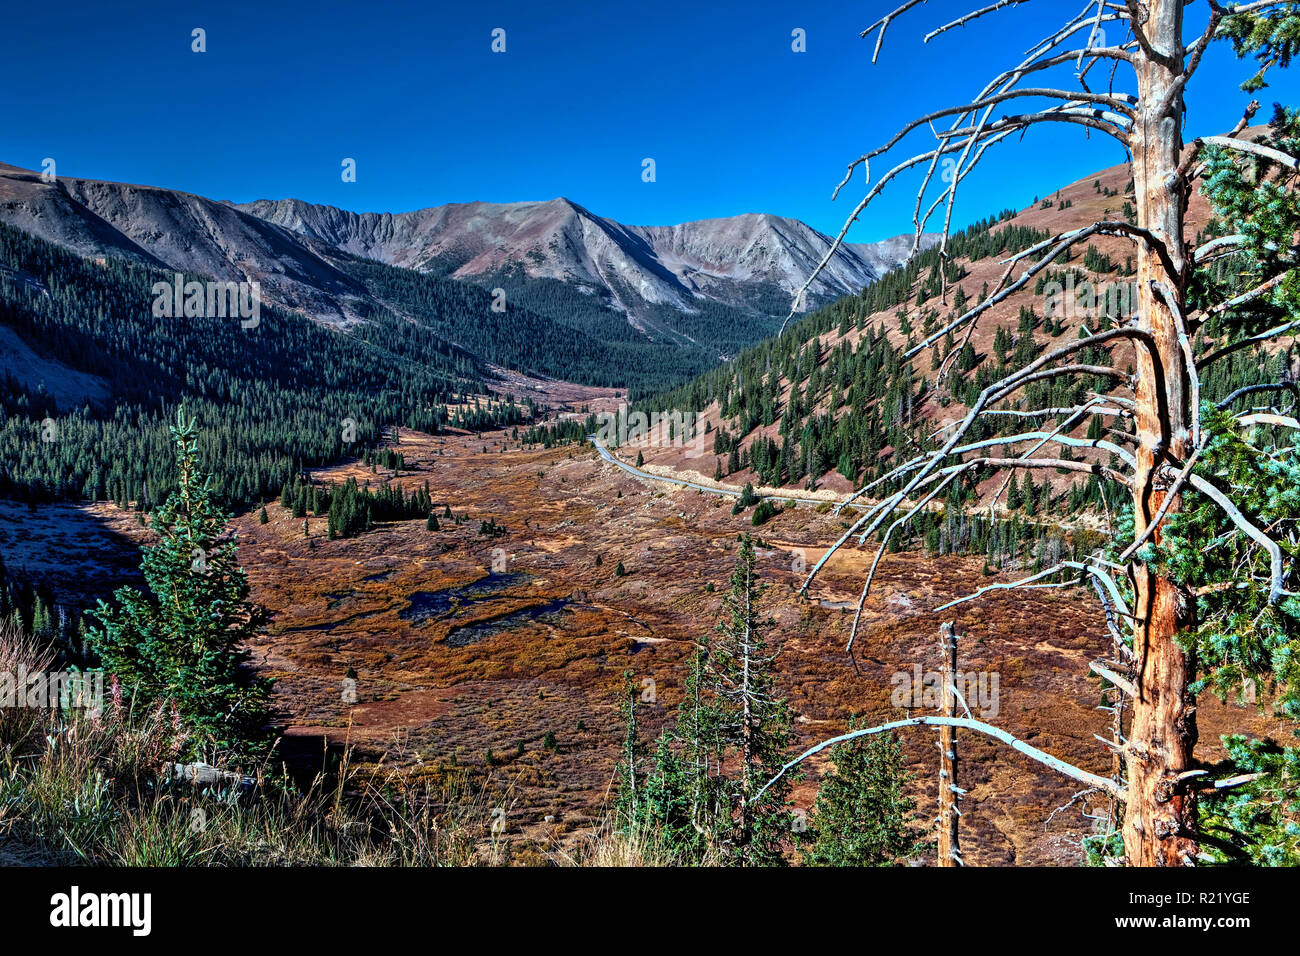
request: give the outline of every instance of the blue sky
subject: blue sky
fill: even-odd
[[[8,94],[0,140],[0,160],[34,169],[51,156],[60,174],[172,187],[235,201],[291,196],[360,211],[400,211],[456,201],[570,198],[600,214],[631,224],[659,225],[753,211],[793,216],[833,234],[862,193],[861,176],[833,204],[829,197],[847,162],[886,138],[911,116],[968,99],[995,73],[1083,4],[1044,0],[993,16],[923,46],[922,34],[969,8],[971,3],[934,0],[893,24],[879,65],[870,64],[871,42],[857,35],[892,2],[798,2],[513,3],[357,2],[74,3],[9,5],[0,39],[0,80]],[[1119,146],[1071,127],[1033,130],[1023,143],[996,147],[998,159],[965,182],[957,224],[1033,199],[1123,158]],[[1249,99],[1236,86],[1250,71],[1224,47],[1211,56],[1190,90],[1188,136],[1230,128]],[[885,195],[849,237],[867,241],[910,230],[913,197],[904,183]],[[1260,100],[1299,103],[1296,78],[1278,74]],[[207,53],[191,52],[191,29],[206,29]],[[491,31],[506,30],[506,53],[491,53]],[[343,158],[357,161],[357,182],[341,181]],[[791,51],[793,29],[806,30],[807,53]],[[657,181],[642,182],[642,159],[655,159]]]

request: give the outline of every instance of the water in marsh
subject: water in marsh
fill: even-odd
[[[413,622],[418,626],[430,620],[441,617],[466,604],[481,601],[499,596],[504,592],[527,582],[531,576],[524,573],[489,574],[489,575],[471,583],[438,591],[417,591],[410,595],[410,607],[398,613],[400,618]]]

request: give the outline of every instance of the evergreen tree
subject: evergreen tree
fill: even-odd
[[[905,794],[907,785],[914,776],[907,771],[901,744],[890,734],[879,734],[838,744],[830,750],[834,768],[821,782],[803,841],[811,844],[802,857],[807,865],[860,867],[899,865],[922,850],[912,825],[916,821],[915,802]],[[862,728],[856,719],[850,721],[850,731]]]
[[[726,861],[741,865],[783,865],[782,840],[789,827],[789,799],[793,779],[786,774],[756,800],[758,793],[783,767],[785,752],[790,742],[792,722],[786,701],[777,694],[775,660],[780,648],[770,646],[764,633],[772,622],[759,616],[758,600],[763,590],[758,581],[753,542],[746,532],[730,582],[730,593],[723,598],[723,618],[719,623],[709,660],[717,718],[716,746],[735,755],[738,775],[726,782],[724,803],[729,813],[722,839]]]
[[[616,821],[625,830],[634,833],[645,821],[644,783],[641,765],[644,759],[644,746],[639,739],[639,722],[637,714],[637,694],[631,671],[624,671],[623,676],[623,686],[618,708],[624,725],[624,735],[616,774],[617,780],[616,796],[614,806]]]
[[[665,830],[677,851],[699,861],[713,839],[724,811],[720,802],[722,761],[721,746],[717,735],[718,715],[710,688],[709,662],[711,641],[705,634],[691,658],[683,688],[683,699],[676,716],[674,735],[681,745],[678,757],[678,778],[689,808],[688,825],[672,826],[674,821],[662,820]]]
[[[266,610],[248,601],[249,589],[244,572],[237,562],[237,541],[227,528],[228,516],[216,505],[209,478],[199,472],[196,425],[180,411],[171,432],[176,452],[178,488],[154,513],[151,525],[159,540],[143,549],[141,567],[149,594],[128,586],[115,591],[116,608],[101,601],[94,613],[99,623],[86,635],[106,670],[120,679],[125,695],[146,705],[170,702],[192,734],[191,755],[218,752],[252,756],[265,751],[270,741],[270,681],[250,674],[246,644],[268,620]]]

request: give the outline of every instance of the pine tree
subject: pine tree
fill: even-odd
[[[1006,506],[1008,510],[1017,510],[1023,505],[1023,500],[1019,484],[1014,477],[1007,483],[1007,487],[1005,496]]]
[[[237,540],[228,531],[229,516],[216,505],[209,478],[199,472],[196,424],[179,411],[171,433],[176,452],[178,487],[153,514],[152,527],[159,540],[143,549],[141,567],[149,594],[128,586],[114,593],[116,607],[101,601],[94,613],[99,623],[88,631],[87,639],[109,673],[117,675],[127,696],[149,706],[170,701],[193,736],[190,751],[194,755],[218,752],[254,756],[265,751],[270,744],[270,680],[254,676],[248,669],[247,643],[269,619],[265,609],[249,601],[249,586],[237,559]]]
[[[616,773],[617,784],[614,805],[615,818],[620,828],[627,832],[636,832],[644,822],[641,791],[643,784],[641,764],[644,756],[643,745],[640,741],[636,689],[631,671],[624,671],[622,690],[619,699],[619,712],[624,728],[624,733]]]
[[[775,661],[779,648],[769,646],[764,630],[773,622],[760,616],[757,604],[763,590],[758,581],[753,543],[746,532],[730,582],[731,590],[723,599],[723,618],[719,623],[709,662],[717,711],[717,746],[736,755],[739,775],[726,783],[724,804],[730,811],[722,841],[727,861],[740,865],[783,865],[782,840],[789,826],[789,798],[793,780],[786,774],[757,798],[759,791],[780,771],[791,736],[791,719],[786,701],[777,695]]]
[[[913,775],[908,772],[901,745],[892,734],[881,734],[837,744],[830,752],[835,769],[822,779],[802,842],[812,844],[803,854],[803,863],[816,866],[858,867],[898,865],[920,852],[923,845],[917,841],[915,803],[905,792]],[[857,719],[850,720],[850,730],[862,729]]]
[[[689,829],[682,827],[676,838],[676,849],[699,861],[715,837],[723,812],[720,802],[722,755],[717,733],[718,715],[710,688],[708,664],[710,657],[710,638],[705,634],[691,658],[683,688],[683,697],[675,719],[674,736],[681,744],[679,756],[680,781],[689,809]]]

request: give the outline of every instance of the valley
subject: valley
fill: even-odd
[[[0,874],[13,866],[12,923],[188,941],[200,912],[251,940],[373,945],[373,919],[431,912],[499,930],[499,880],[546,882],[532,898],[579,903],[588,936],[613,937],[671,871],[670,908],[770,939],[771,895],[852,874],[893,923],[989,925],[992,912],[1026,939],[1154,927],[1240,930],[1284,923],[1288,896],[1266,874],[1300,865],[1300,110],[1300,0],[1087,0],[1082,10],[1016,0],[831,4],[492,4],[265,5],[232,2],[184,11],[129,4],[15,7],[2,72],[16,91],[0,161]]]
[[[411,780],[466,771],[505,817],[518,860],[542,862],[589,839],[607,813],[622,727],[616,705],[624,671],[652,697],[641,714],[651,738],[678,704],[691,643],[714,626],[740,532],[756,533],[765,613],[782,645],[779,684],[794,710],[797,745],[804,748],[842,731],[853,713],[881,721],[905,715],[890,704],[897,673],[937,667],[936,633],[941,619],[957,621],[961,669],[999,675],[1001,726],[1030,743],[1098,773],[1108,772],[1108,760],[1091,735],[1107,733],[1107,717],[1097,709],[1101,683],[1086,668],[1109,645],[1094,597],[1077,590],[994,593],[939,616],[931,608],[1012,574],[986,577],[977,558],[890,554],[867,603],[854,661],[843,652],[849,621],[873,547],[836,555],[805,600],[794,593],[802,575],[844,527],[828,506],[800,502],[756,530],[721,497],[633,477],[600,457],[590,445],[523,449],[508,431],[431,436],[402,429],[390,445],[406,462],[402,474],[353,462],[316,470],[316,480],[429,488],[441,528],[431,532],[423,519],[382,523],[353,539],[328,540],[324,517],[297,518],[270,501],[265,525],[254,508],[234,521],[254,598],[272,611],[271,625],[253,647],[256,670],[277,680],[275,702],[289,718],[284,757],[309,776],[350,744],[359,767],[377,773],[398,769]],[[1072,783],[978,735],[961,736],[962,784],[969,792],[963,826],[973,863],[1074,865],[1089,825],[1074,808],[1047,818],[1076,791]],[[148,538],[133,520],[100,506],[85,521],[87,545],[128,565],[131,543]],[[934,811],[934,733],[921,727],[903,737],[921,815]],[[1201,711],[1202,737],[1210,746],[1220,728],[1267,725],[1248,709],[1207,701]],[[7,514],[6,559],[15,540],[45,536],[36,513],[16,508]],[[795,809],[810,807],[821,760],[795,791]],[[488,519],[506,530],[495,537],[479,533]],[[344,693],[349,673],[355,673],[355,702]]]
[[[990,384],[1013,369],[1129,320],[1133,266],[1129,238],[1105,235],[1003,296],[1013,265],[1079,221],[1130,216],[1132,171],[1117,165],[954,233],[943,256],[923,237],[915,260],[884,270],[908,243],[844,248],[812,298],[836,296],[774,336],[781,299],[830,242],[777,217],[753,216],[650,229],[619,226],[571,203],[475,204],[378,217],[288,201],[234,206],[184,194],[86,181],[49,185],[12,166],[0,169],[0,359],[4,362],[0,536],[11,618],[83,661],[82,613],[121,584],[141,584],[137,548],[154,540],[148,517],[176,479],[167,430],[178,407],[197,416],[196,451],[232,521],[252,601],[270,616],[246,644],[252,673],[275,681],[272,702],[284,732],[274,759],[304,789],[320,775],[367,793],[468,786],[483,847],[523,864],[575,860],[610,831],[618,794],[625,682],[635,689],[639,742],[648,747],[673,726],[697,644],[718,627],[744,532],[754,535],[760,614],[780,647],[775,684],[793,719],[785,760],[850,728],[934,712],[936,701],[897,693],[937,668],[940,624],[956,624],[960,671],[976,679],[980,714],[1017,739],[1094,775],[1119,774],[1107,743],[1114,686],[1089,670],[1116,653],[1104,606],[1058,562],[1096,561],[1116,533],[1117,465],[1132,461],[1130,379],[1138,354],[1128,341],[1083,350],[1081,380],[1035,386],[990,413],[1039,423],[1020,440],[1060,446],[1060,457],[1012,482],[983,467],[922,500],[912,521],[826,553],[898,483],[889,470],[940,447]],[[1114,830],[1107,800],[989,738],[959,733],[965,862],[978,865],[1077,865],[1087,837]],[[167,268],[267,284],[266,312],[253,321],[148,308],[155,287],[181,300]],[[1196,704],[1202,768],[1226,761],[1220,735],[1248,733],[1273,747],[1286,726],[1268,704],[1241,703],[1240,682]],[[1286,346],[1245,350],[1202,380],[1209,401],[1283,387],[1294,361]],[[900,732],[918,822],[938,813],[933,729]],[[802,765],[791,795],[789,855],[832,762],[824,751]],[[649,255],[659,289],[618,260],[629,243]],[[216,245],[177,243],[154,228],[165,210],[168,229],[204,229]],[[1210,206],[1196,194],[1187,221],[1207,228]],[[661,424],[627,436],[627,412]],[[621,424],[612,440],[593,424],[612,413]],[[346,520],[328,499],[342,488],[352,510]],[[1006,587],[1029,574],[1045,578],[1026,591]],[[953,454],[980,452],[987,428]],[[634,278],[646,299],[621,298]],[[911,862],[936,864],[932,847]],[[860,612],[852,656],[845,644]]]

